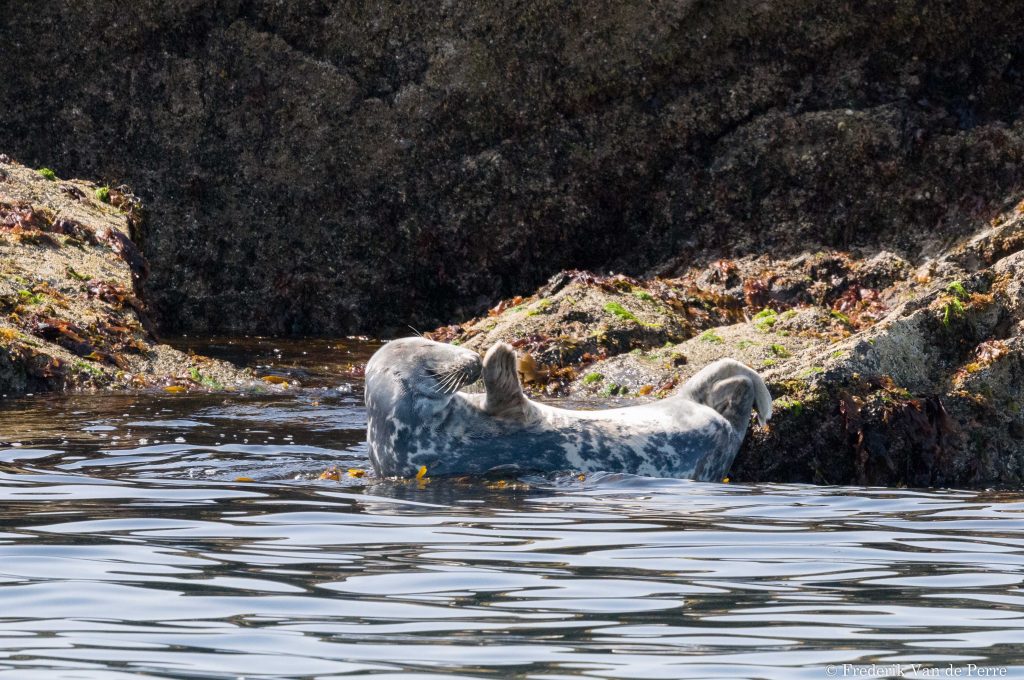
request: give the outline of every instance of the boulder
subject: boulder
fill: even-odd
[[[250,371],[239,370],[228,363],[193,354],[186,354],[158,341],[141,290],[150,266],[129,237],[144,221],[142,206],[126,187],[110,188],[85,181],[60,179],[50,169],[33,170],[0,156],[0,391],[4,397],[31,392],[101,388],[191,390],[266,390],[272,387],[257,381]]]

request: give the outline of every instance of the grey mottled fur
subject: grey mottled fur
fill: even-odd
[[[486,473],[495,470],[545,472],[566,470],[622,472],[653,476],[719,480],[727,473],[745,435],[752,408],[756,407],[762,426],[771,417],[771,397],[759,374],[735,360],[721,359],[702,369],[670,397],[643,405],[596,411],[572,411],[530,401],[523,393],[517,376],[515,351],[503,342],[490,348],[483,360],[473,351],[420,338],[406,338],[388,343],[371,358],[366,371],[367,436],[372,464],[380,476],[413,476],[424,465],[430,476]],[[486,393],[469,395],[458,390],[483,376]]]

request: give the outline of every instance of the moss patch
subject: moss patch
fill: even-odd
[[[539,301],[531,308],[527,312],[527,316],[534,316],[545,313],[550,309],[553,303],[551,299],[544,298]]]
[[[765,332],[770,331],[778,320],[778,314],[774,309],[766,308],[755,314],[753,318],[753,324],[758,331]]]
[[[626,396],[629,392],[628,387],[614,383],[610,383],[602,390],[601,395],[606,397],[617,396]]]
[[[41,304],[46,300],[46,296],[40,293],[23,289],[18,291],[18,296],[21,303],[28,305],[37,305]]]
[[[655,297],[646,291],[642,290],[634,290],[632,294],[639,299],[647,302],[656,303],[657,301]]]
[[[955,320],[964,316],[965,312],[965,307],[959,298],[951,297],[944,303],[942,311],[942,322],[944,326],[949,327]]]
[[[953,281],[946,287],[946,291],[956,299],[962,301],[969,299],[970,295],[960,281]]]
[[[205,387],[215,390],[219,390],[223,389],[223,385],[211,377],[203,375],[196,366],[190,369],[190,376],[193,381]]]
[[[698,340],[709,343],[716,344],[721,344],[725,341],[721,336],[714,332],[714,330],[709,329],[698,335]]]
[[[831,310],[830,313],[831,317],[837,320],[845,326],[852,328],[853,324],[851,320],[847,315],[843,313],[838,310]]]
[[[604,305],[603,309],[607,312],[612,314],[622,319],[640,323],[639,319],[635,315],[620,304],[616,302],[609,302]]]

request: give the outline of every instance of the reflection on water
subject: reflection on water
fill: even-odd
[[[366,349],[291,344],[275,355],[250,344],[237,353],[288,376],[303,370],[307,391],[279,396],[145,395],[34,397],[0,404],[0,678],[327,678],[352,674],[399,677],[824,678],[829,665],[881,663],[1006,667],[1006,678],[1024,674],[1024,498],[1019,494],[705,484],[610,475],[525,480],[525,484],[462,482],[399,483],[343,475],[339,482],[316,478],[327,467],[366,469],[360,387],[347,363],[365,357]],[[336,359],[331,352],[354,351],[356,359]]]

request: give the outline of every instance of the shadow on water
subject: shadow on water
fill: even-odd
[[[306,388],[294,394],[254,395],[163,394],[36,396],[0,403],[0,678],[329,678],[355,674],[382,677],[618,677],[824,678],[833,664],[897,664],[1007,669],[1006,678],[1024,674],[1024,499],[1021,494],[716,484],[601,474],[513,480],[377,481],[367,469],[359,367],[374,346],[348,343],[280,343],[258,340],[213,342],[222,356],[302,381]],[[333,465],[338,480],[318,478]]]

